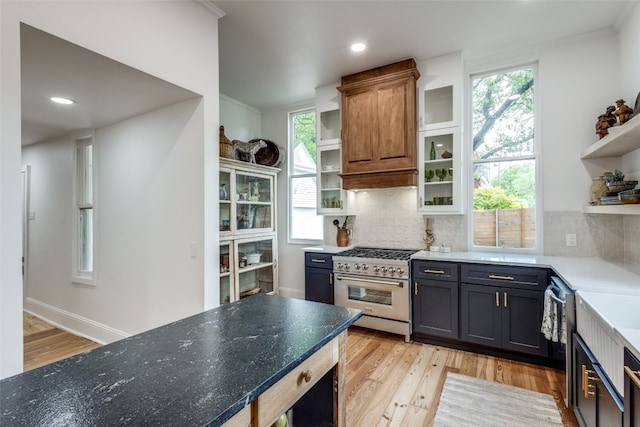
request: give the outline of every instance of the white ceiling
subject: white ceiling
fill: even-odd
[[[21,80],[22,146],[67,134],[74,130],[101,127],[199,95],[159,79],[22,23],[21,28]],[[53,103],[48,99],[52,96],[63,96],[75,100],[77,104],[65,106]]]
[[[589,32],[612,28],[637,4],[638,0],[568,0],[376,1],[266,1],[214,0],[215,5],[227,14],[219,21],[220,89],[223,94],[259,109],[284,105],[313,98],[316,87],[340,81],[341,76],[412,57],[418,61],[461,50],[467,59],[534,45]],[[348,48],[353,41],[365,41],[369,48],[361,54],[352,54]]]
[[[418,61],[461,50],[467,58],[543,43],[578,34],[615,27],[640,0],[580,0],[364,1],[272,1],[214,0],[214,4],[226,13],[219,23],[220,92],[260,110],[313,98],[316,87],[339,81],[341,76],[412,57]],[[57,137],[77,129],[101,127],[199,95],[23,24],[21,30],[22,145]],[[54,105],[47,99],[54,95],[68,96],[78,102],[71,106]],[[348,46],[354,41],[365,41],[369,47],[365,52],[353,55]]]

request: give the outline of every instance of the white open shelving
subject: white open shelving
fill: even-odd
[[[581,156],[583,160],[622,156],[635,150],[640,148],[640,115],[634,117],[622,126],[617,126],[609,129],[609,134],[591,145],[582,151]],[[640,204],[622,204],[620,205],[590,206],[586,206],[582,209],[586,213],[607,214],[640,215]]]
[[[634,117],[622,126],[617,126],[609,129],[610,134],[583,150],[581,154],[582,159],[589,159],[621,156],[635,150],[640,148],[640,115]]]

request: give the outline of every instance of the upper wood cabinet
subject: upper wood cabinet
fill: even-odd
[[[362,72],[342,77],[341,86],[337,89],[341,92],[342,120],[342,175],[344,189],[378,188],[387,187],[417,185],[416,114],[416,81],[420,76],[413,58]]]

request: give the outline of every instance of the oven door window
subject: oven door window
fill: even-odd
[[[350,285],[348,288],[348,299],[352,301],[356,301],[379,304],[381,305],[392,306],[392,291],[377,290],[364,287]]]

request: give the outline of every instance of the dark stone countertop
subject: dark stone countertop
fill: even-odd
[[[361,311],[307,301],[258,294],[131,337],[73,357],[0,381],[0,425],[13,426],[96,426],[119,425],[214,426],[222,424],[315,352],[353,324],[361,315]]]

